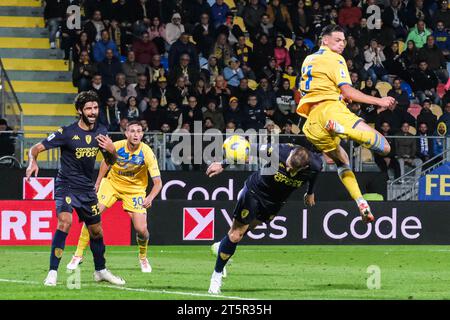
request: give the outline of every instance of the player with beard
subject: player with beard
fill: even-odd
[[[48,274],[44,282],[45,286],[57,286],[57,271],[65,246],[65,242],[72,223],[72,212],[74,208],[80,220],[87,225],[90,236],[90,247],[93,255],[95,268],[94,281],[106,281],[118,285],[124,285],[125,281],[111,273],[105,266],[106,262],[104,257],[105,249],[103,234],[96,193],[95,192],[93,179],[96,156],[101,151],[107,164],[113,165],[118,157],[114,145],[107,135],[107,128],[97,123],[99,112],[99,97],[94,91],[80,92],[75,99],[75,106],[80,119],[72,124],[59,129],[41,142],[34,145],[29,152],[29,164],[25,174],[28,180],[32,175],[37,176],[39,170],[37,160],[39,153],[52,148],[61,148],[61,166],[58,172],[55,185],[56,212],[58,217],[58,225],[53,237],[50,256],[50,265]]]

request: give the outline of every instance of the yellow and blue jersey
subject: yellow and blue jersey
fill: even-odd
[[[107,176],[114,185],[116,187],[121,190],[139,190],[146,189],[148,184],[148,172],[152,178],[160,176],[160,173],[157,160],[151,148],[147,145],[141,142],[138,148],[133,152],[130,151],[127,146],[127,140],[122,140],[114,142],[118,157],[116,163],[112,166],[110,171]]]
[[[318,102],[330,100],[338,101],[342,99],[341,94],[340,87],[345,84],[351,85],[351,81],[345,59],[339,54],[332,51],[327,46],[321,46],[319,50],[313,54],[307,56],[302,65],[301,74],[300,88],[302,96],[297,109],[297,113],[304,117],[308,117],[310,110],[310,106]]]

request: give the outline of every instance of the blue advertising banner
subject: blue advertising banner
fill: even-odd
[[[419,188],[418,199],[422,201],[450,201],[450,162],[448,162],[432,171],[428,174],[420,178],[419,183]]]

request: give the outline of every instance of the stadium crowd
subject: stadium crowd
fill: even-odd
[[[182,128],[192,131],[194,121],[203,121],[203,129],[263,129],[283,133],[298,133],[301,129],[301,122],[295,110],[301,96],[298,90],[299,76],[302,63],[306,56],[318,50],[320,32],[327,24],[338,24],[345,28],[347,35],[347,45],[344,54],[354,87],[374,96],[394,96],[399,104],[386,110],[369,105],[349,103],[350,109],[385,134],[446,135],[450,122],[450,83],[449,79],[450,59],[450,12],[448,0],[364,0],[360,2],[349,0],[269,0],[114,0],[46,0],[44,16],[50,32],[50,41],[53,49],[58,35],[66,59],[73,59],[73,83],[80,90],[95,90],[101,98],[101,121],[112,131],[123,131],[128,120],[140,119],[146,131],[169,132]],[[67,6],[80,4],[82,14],[81,29],[70,29],[65,21],[73,19],[73,14],[66,14]],[[435,148],[418,139],[415,153],[419,159],[429,157]],[[407,146],[396,146],[394,153],[411,152]],[[380,168],[392,165],[387,159],[378,159]],[[445,130],[438,127],[438,121],[446,123]]]

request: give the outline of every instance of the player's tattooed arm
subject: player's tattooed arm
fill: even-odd
[[[28,181],[33,173],[36,178],[37,177],[39,169],[38,165],[37,164],[37,158],[39,153],[47,149],[45,147],[42,143],[37,143],[30,148],[28,155],[29,159],[29,163],[26,172],[26,177]]]
[[[111,139],[107,136],[101,134],[96,137],[97,141],[105,160],[106,164],[111,165],[112,165],[116,162],[117,158],[117,153],[114,145]]]

